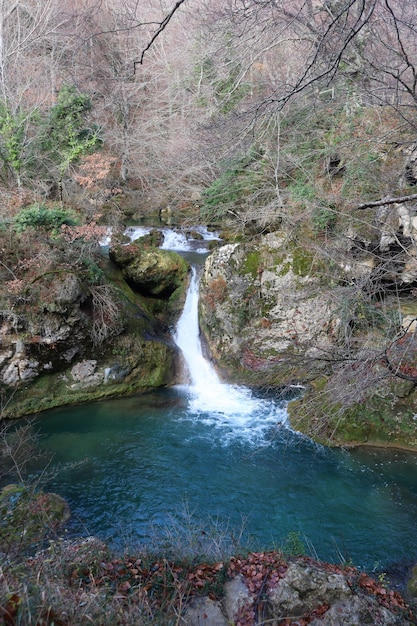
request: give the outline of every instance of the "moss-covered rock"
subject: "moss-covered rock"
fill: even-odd
[[[124,280],[116,266],[103,264],[108,286],[100,293],[112,295],[108,303],[118,312],[118,317],[124,323],[109,327],[108,336],[99,343],[94,343],[91,336],[91,326],[100,322],[95,313],[78,300],[79,290],[71,290],[77,296],[73,302],[69,297],[66,308],[61,300],[61,310],[42,317],[31,313],[31,329],[49,319],[49,329],[55,328],[53,340],[40,334],[35,337],[28,332],[16,334],[11,327],[9,334],[3,336],[3,348],[0,352],[0,372],[4,401],[2,412],[3,417],[13,418],[35,413],[58,406],[138,393],[176,382],[176,367],[178,351],[172,339],[165,331],[166,325],[156,318],[152,309],[154,299],[148,299],[134,292]],[[180,294],[185,292],[185,285],[164,303],[173,321],[182,306]],[[177,297],[176,307],[171,306],[171,301]],[[101,321],[106,324],[112,321],[105,317]]]
[[[110,258],[121,267],[124,278],[133,288],[143,295],[164,299],[170,298],[174,292],[185,284],[190,265],[180,256],[175,252],[147,246],[138,240],[127,246],[118,246],[110,249]]]
[[[69,519],[70,515],[69,507],[66,501],[58,495],[53,493],[46,493],[42,491],[34,492],[30,487],[14,484],[9,484],[0,491],[0,551],[10,554],[23,551],[37,544],[50,536]]]
[[[338,266],[325,267],[324,259],[317,253],[316,257],[285,232],[279,231],[246,243],[228,244],[214,251],[207,259],[201,286],[200,320],[210,350],[225,378],[252,386],[279,387],[297,383],[307,386],[303,397],[289,405],[292,427],[327,445],[348,445],[361,444],[404,447],[417,450],[417,396],[415,389],[417,379],[415,338],[413,332],[403,334],[399,323],[398,301],[390,303],[389,297],[382,303],[355,285],[349,269]]]
[[[321,280],[319,262],[295,245],[284,232],[278,231],[244,244],[228,244],[214,251],[207,259],[201,286],[200,320],[209,348],[223,370],[233,379],[253,385],[281,385],[312,379],[312,360],[304,357],[316,343],[331,344],[338,321],[334,300],[329,296],[328,289]]]
[[[410,578],[409,578],[407,586],[407,592],[408,596],[416,600],[417,596],[417,565],[413,567]]]
[[[332,376],[319,378],[310,384],[302,397],[290,403],[288,409],[292,427],[321,443],[333,446],[365,445],[412,449],[417,450],[417,394],[414,386],[411,382],[399,381],[380,368],[378,373],[382,379],[374,388],[367,389],[366,393],[355,396],[353,390],[346,389],[346,395],[343,402],[338,391],[339,380],[333,381]]]

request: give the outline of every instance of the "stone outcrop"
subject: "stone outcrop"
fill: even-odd
[[[400,278],[399,268],[377,267],[377,256],[350,239],[350,244],[335,250],[333,241],[322,249],[302,247],[287,233],[280,231],[256,238],[253,242],[228,244],[217,249],[207,258],[202,279],[200,312],[201,324],[209,350],[225,378],[255,387],[277,388],[296,384],[305,386],[302,398],[288,406],[293,427],[324,444],[337,445],[362,444],[387,445],[417,449],[417,395],[415,391],[417,347],[413,333],[416,312],[407,294],[403,300],[390,296],[391,285],[405,285],[405,277]],[[328,256],[340,262],[328,263]]]
[[[60,496],[54,493],[46,493],[42,491],[35,493],[28,487],[16,484],[9,484],[0,491],[0,508],[2,515],[2,523],[0,527],[0,551],[12,555],[39,543],[50,537],[67,522],[70,516],[69,504]]]
[[[167,327],[180,315],[184,301],[184,293],[188,278],[189,264],[177,253],[147,245],[146,240],[139,239],[129,244],[112,246],[109,252],[110,257],[120,268],[127,283],[137,292],[143,296],[149,298],[148,304],[161,322]]]
[[[318,626],[362,626],[366,624],[378,624],[384,626],[409,626],[416,623],[416,618],[399,594],[386,588],[377,581],[351,568],[345,568],[318,562],[305,558],[296,558],[287,563],[283,562],[279,574],[272,568],[265,571],[260,568],[251,571],[251,575],[238,575],[225,583],[223,597],[220,601],[207,597],[194,597],[187,605],[182,617],[184,625],[191,626],[202,624],[209,626],[226,626],[231,624],[242,626],[252,626],[259,624]],[[248,555],[250,559],[256,555]]]
[[[175,252],[160,249],[156,247],[145,247],[140,239],[125,246],[118,246],[109,249],[110,258],[121,267],[124,278],[133,288],[143,295],[168,299],[178,289],[184,284],[189,267],[185,260]]]
[[[228,244],[214,251],[206,261],[201,288],[201,313],[202,325],[211,353],[226,370],[230,368],[247,382],[260,380],[277,382],[279,371],[283,372],[283,383],[296,382],[299,378],[297,357],[302,357],[304,367],[306,358],[315,353],[317,345],[324,349],[333,343],[341,323],[337,303],[331,294],[331,290],[320,278],[316,262],[312,255],[293,246],[284,232],[270,233],[253,244]],[[284,373],[282,367],[289,367]]]
[[[131,288],[116,269],[104,257],[101,262],[102,276],[99,284],[85,282],[76,274],[65,268],[48,273],[37,279],[36,286],[41,293],[37,303],[16,305],[0,317],[0,384],[3,390],[2,417],[16,417],[34,413],[57,406],[134,393],[174,383],[176,379],[177,348],[166,330],[166,319],[175,320],[185,296],[187,269],[180,258],[181,276],[174,288],[175,277],[162,288],[171,291],[171,296],[163,302],[164,323],[156,316],[158,297],[145,298]]]

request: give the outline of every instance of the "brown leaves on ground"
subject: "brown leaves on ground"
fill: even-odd
[[[147,557],[128,556],[110,559],[104,553],[96,558],[91,566],[85,561],[78,562],[74,560],[65,569],[65,576],[61,580],[62,593],[67,585],[67,592],[105,595],[107,603],[116,599],[120,610],[130,610],[134,607],[144,615],[166,614],[167,609],[178,613],[192,596],[207,596],[213,600],[221,599],[226,581],[240,576],[248,589],[251,600],[241,607],[235,619],[235,626],[253,626],[261,623],[268,610],[268,597],[286,576],[291,561],[315,566],[327,572],[343,575],[354,594],[374,597],[383,606],[395,614],[404,616],[412,623],[417,623],[405,601],[397,592],[387,589],[381,581],[350,567],[318,562],[308,557],[296,557],[285,561],[283,554],[275,551],[250,552],[244,556],[234,556],[227,562],[208,563],[176,562],[164,558],[153,560]],[[10,592],[3,600],[0,616],[6,626],[15,626],[19,621],[21,596],[13,590],[13,585],[8,585]],[[323,601],[308,613],[296,618],[283,618],[276,626],[307,626],[316,620],[320,620],[331,607]],[[38,626],[46,626],[52,624],[65,624],[65,612],[60,615],[60,608],[52,602],[48,607],[49,615],[39,611]],[[36,558],[27,562],[28,570],[42,571],[41,552]]]

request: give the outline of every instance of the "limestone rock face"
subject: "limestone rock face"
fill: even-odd
[[[228,244],[214,251],[206,260],[201,287],[201,321],[210,350],[218,361],[233,361],[235,368],[240,368],[256,377],[256,372],[262,373],[259,378],[264,377],[265,372],[276,368],[289,355],[309,355],[315,345],[328,346],[333,342],[340,322],[335,299],[330,296],[331,289],[314,272],[315,259],[307,253],[291,246],[284,232],[269,233],[254,244]]]
[[[103,261],[107,276],[103,270],[98,281],[88,282],[65,268],[47,273],[35,282],[40,295],[36,302],[33,297],[28,307],[23,299],[21,310],[15,305],[14,314],[0,316],[0,385],[7,401],[2,409],[4,417],[20,417],[58,406],[132,393],[174,383],[176,379],[177,348],[145,300],[134,293],[119,273]],[[175,306],[168,302],[166,306],[174,317]],[[185,292],[185,285],[177,291]],[[182,304],[178,296],[178,310]]]
[[[339,601],[344,601],[352,595],[351,590],[342,574],[330,572],[313,564],[293,563],[288,568],[286,576],[271,593],[269,598],[271,607],[271,612],[275,619],[284,616],[294,617],[311,612],[315,606],[322,604],[332,604]]]
[[[415,359],[417,346],[413,332],[417,310],[411,296],[401,302],[384,291],[383,281],[409,288],[413,283],[413,261],[380,267],[367,248],[359,253],[354,244],[313,253],[281,230],[257,238],[250,242],[228,244],[213,251],[206,260],[200,288],[200,324],[210,352],[225,379],[255,387],[273,388],[297,385],[305,385],[302,399],[289,405],[290,421],[294,428],[327,445],[345,445],[361,443],[417,447],[417,404]],[[368,296],[365,288],[375,289],[376,296]],[[327,254],[338,261],[331,264],[327,261]],[[384,294],[381,304],[378,289]]]

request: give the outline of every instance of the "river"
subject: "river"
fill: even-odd
[[[417,515],[417,455],[410,452],[378,449],[334,450],[319,446],[289,428],[285,400],[258,397],[248,389],[223,383],[203,355],[198,331],[198,273],[195,269],[183,313],[174,336],[184,356],[184,384],[139,396],[50,411],[36,420],[43,448],[54,455],[52,467],[61,467],[47,486],[68,499],[73,515],[67,531],[68,536],[98,535],[116,549],[124,550],[147,545],[159,537],[186,544],[185,536],[192,524],[195,540],[207,542],[211,533],[221,532],[223,541],[256,549],[279,548],[295,536],[313,556],[334,562],[351,562],[358,567],[383,569],[399,562],[417,561],[415,536]],[[202,255],[206,250],[198,248],[193,254]],[[177,245],[180,250],[184,244],[181,239]]]

